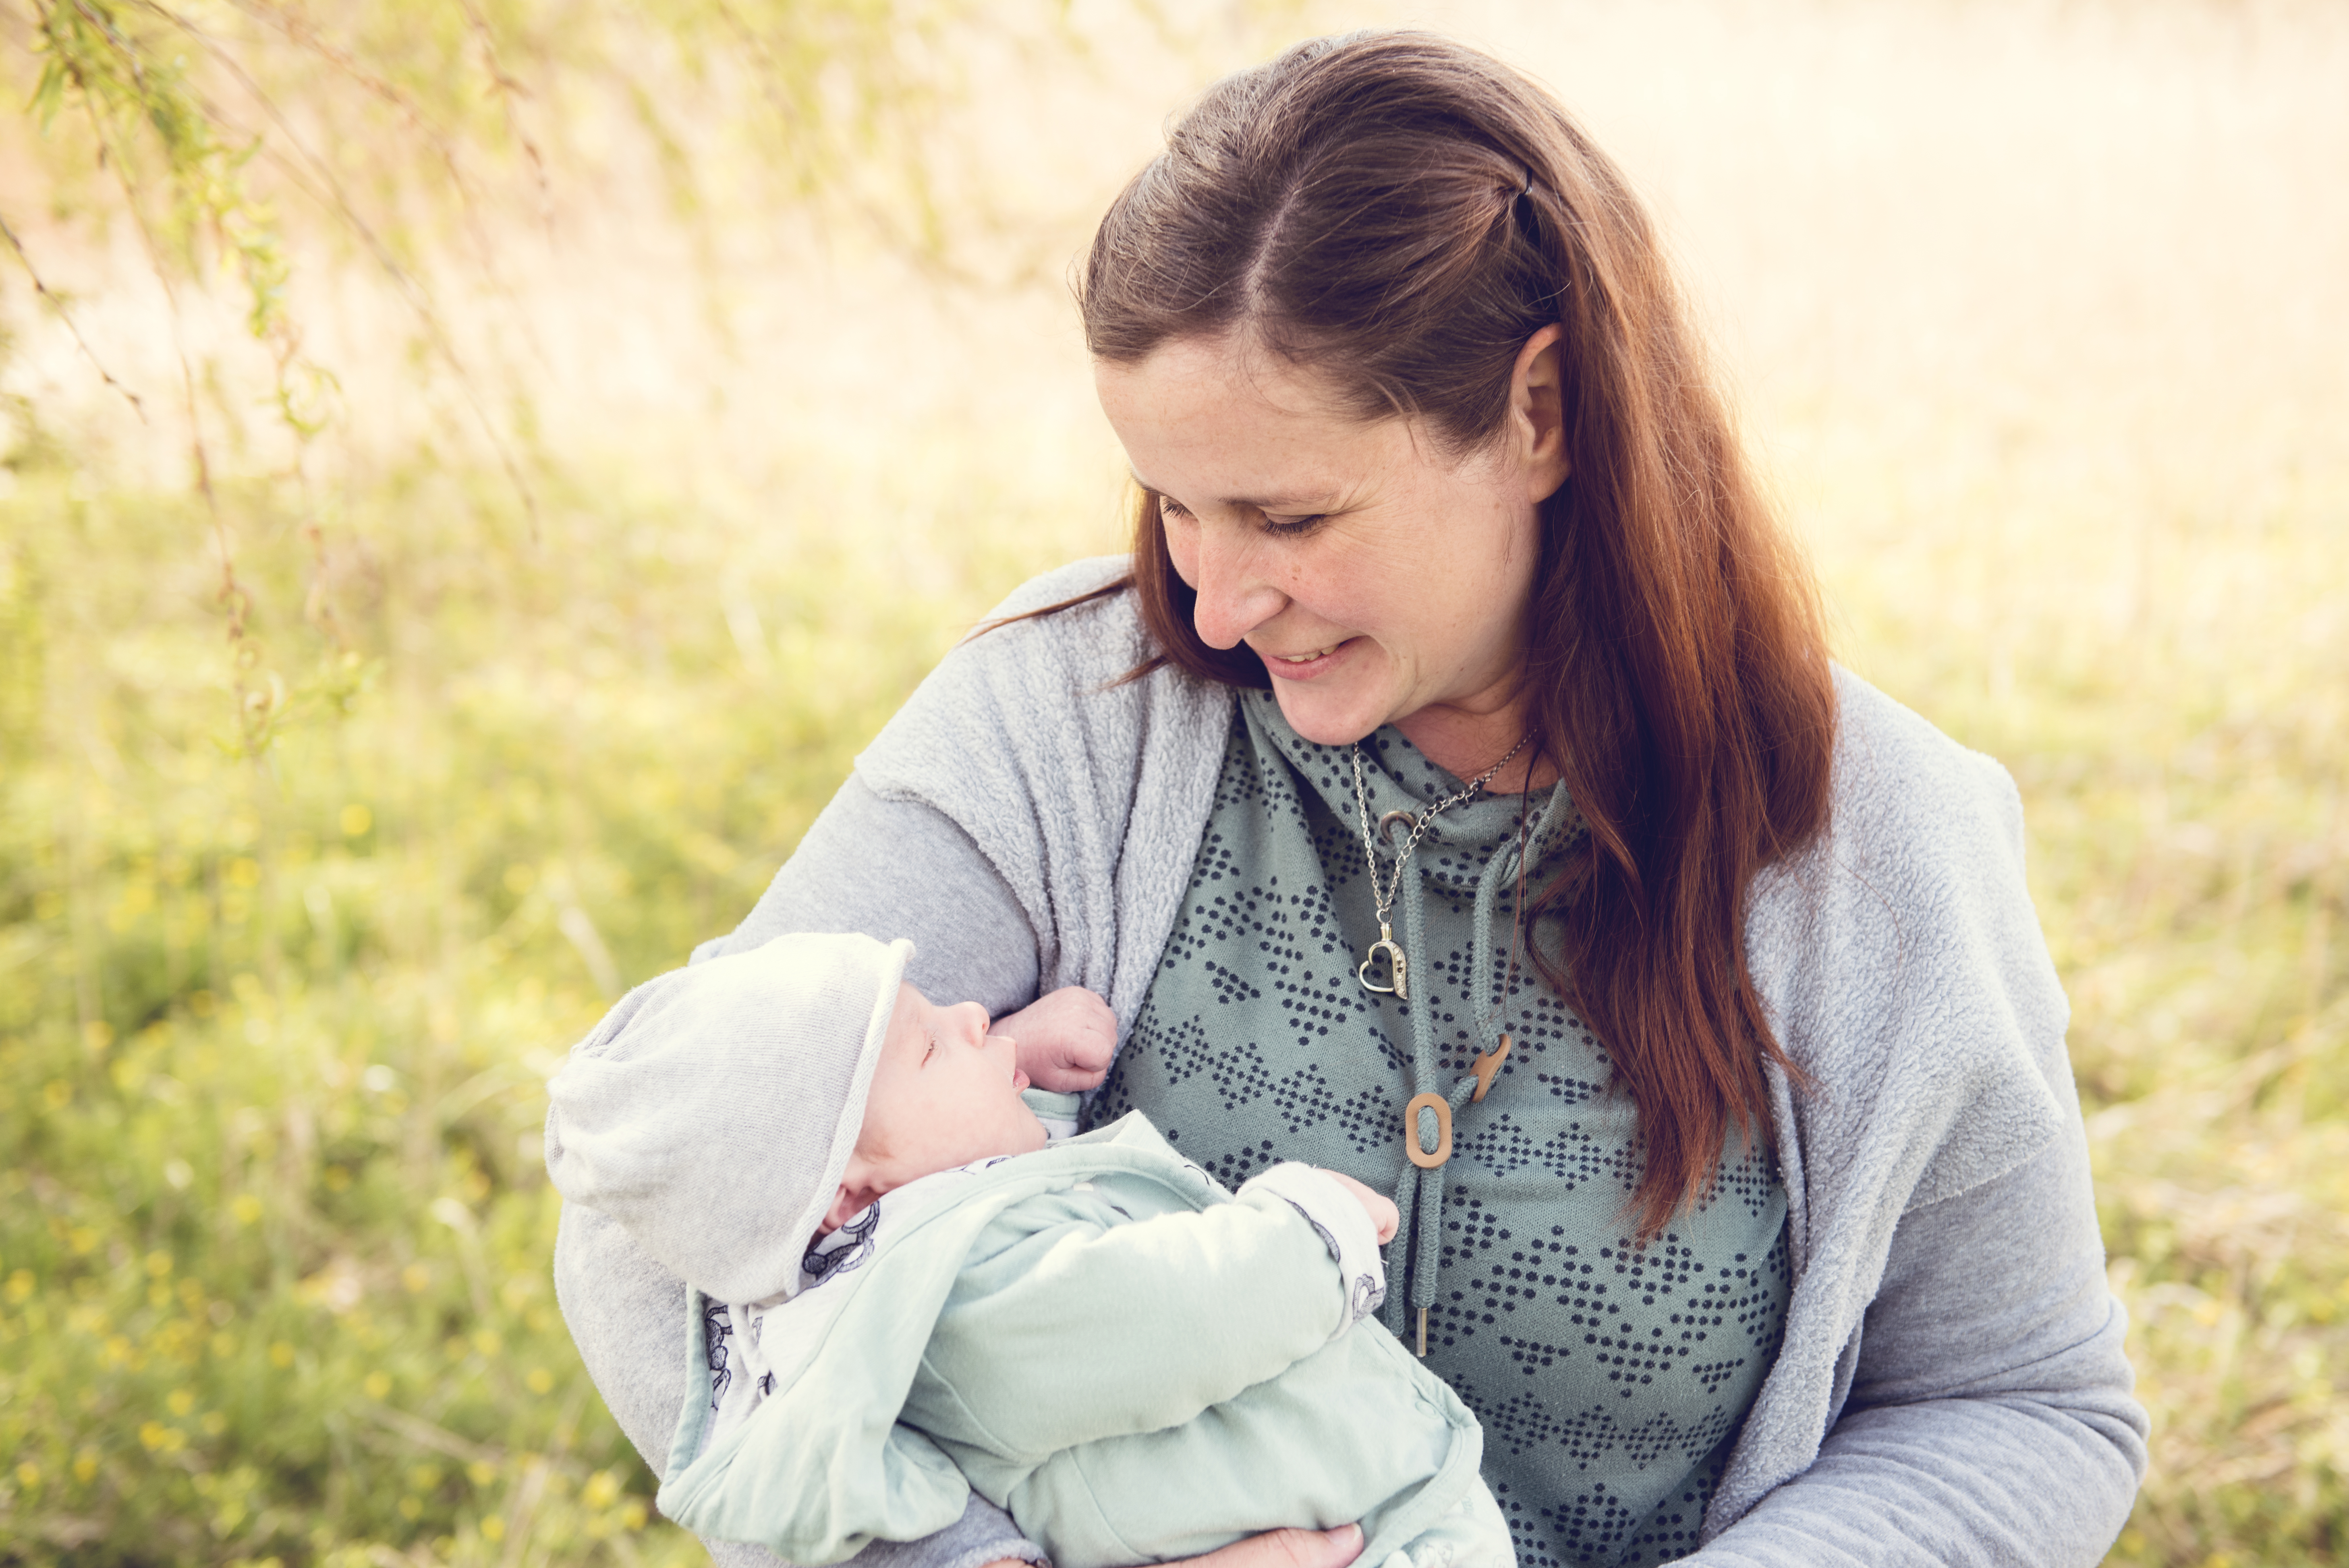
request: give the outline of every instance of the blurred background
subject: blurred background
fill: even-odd
[[[1152,4],[1147,0],[0,0],[0,1563],[693,1563],[576,1363],[547,1279],[556,1208],[537,1150],[544,1078],[614,996],[739,920],[876,727],[938,655],[1024,576],[1120,544],[1123,462],[1095,407],[1065,280],[1098,212],[1202,85],[1301,36],[1361,25],[1427,24],[1478,42],[1551,84],[1651,201],[1765,466],[1828,587],[1844,660],[2016,776],[2027,804],[2034,892],[2068,990],[2107,1244],[2155,1430],[2153,1474],[2112,1562],[2209,1567],[2337,1563],[2349,1532],[2349,9],[2312,0],[1660,0],[1651,4]]]

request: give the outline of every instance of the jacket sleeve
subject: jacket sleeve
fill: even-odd
[[[2122,1348],[2125,1317],[2106,1280],[2084,1129],[2065,1043],[2070,1015],[2028,891],[2021,799],[2004,771],[1855,679],[1842,676],[1835,825],[1816,852],[1755,898],[1755,956],[1781,1039],[1812,1081],[1775,1109],[1798,1271],[1781,1350],[1747,1424],[1712,1506],[1734,1514],[1692,1560],[1709,1564],[2006,1564],[2085,1568],[2098,1562],[2125,1521],[2146,1461],[2146,1421]]]
[[[1001,1455],[1032,1460],[1080,1443],[1175,1427],[1319,1350],[1352,1321],[1332,1248],[1302,1209],[1271,1190],[1244,1190],[1235,1201],[1201,1211],[1105,1223],[1091,1211],[1070,1216],[966,1264],[932,1335],[926,1364],[939,1389],[983,1422]],[[1055,1367],[1051,1398],[1036,1397],[1036,1368]],[[924,1426],[919,1389],[905,1418]]]
[[[943,1000],[979,1000],[997,1016],[1033,1001],[1039,985],[1038,938],[1018,900],[971,838],[938,810],[918,801],[883,798],[858,774],[851,774],[737,931],[698,947],[692,962],[747,951],[785,933],[860,932],[885,942],[906,936],[916,944],[907,978],[926,994]]]
[[[782,932],[862,932],[884,940],[910,936],[918,947],[908,978],[931,995],[980,999],[994,1012],[1007,1011],[1032,998],[1037,965],[1035,941],[1018,905],[968,838],[936,810],[916,803],[883,800],[853,776],[816,821],[740,930],[697,952],[696,959],[746,949]],[[590,1210],[569,1209],[558,1232],[554,1265],[559,1303],[585,1365],[616,1421],[657,1475],[662,1469],[684,1396],[684,1284],[643,1253],[618,1224]],[[999,1511],[976,1497],[960,1523],[919,1542],[872,1545],[854,1560],[861,1568],[973,1568],[1007,1556],[1042,1562],[1044,1554]],[[721,1568],[772,1568],[781,1561],[760,1547],[708,1542]]]
[[[1913,1564],[2089,1565],[2100,1560],[2126,1514],[2147,1464],[2147,1416],[2130,1394],[2134,1377],[2122,1348],[2126,1315],[2106,1283],[2083,1134],[2076,1119],[2040,1155],[2008,1173],[1901,1217],[1880,1289],[1865,1316],[1850,1396],[1811,1467],[1771,1493],[1688,1562],[1713,1568],[1833,1568]]]

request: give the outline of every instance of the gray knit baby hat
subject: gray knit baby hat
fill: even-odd
[[[551,1082],[544,1142],[547,1171],[564,1199],[609,1214],[659,1263],[716,1300],[759,1301],[795,1288],[802,1254],[834,1198],[861,1127],[869,1088],[913,944],[855,934],[784,934],[756,948],[666,974],[632,990],[573,1052]]]

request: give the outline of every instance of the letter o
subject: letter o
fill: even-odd
[[[1413,1164],[1423,1169],[1435,1169],[1447,1161],[1452,1152],[1452,1111],[1447,1099],[1440,1094],[1426,1092],[1419,1095],[1410,1101],[1404,1110],[1406,1154]],[[1419,1112],[1429,1108],[1435,1111],[1438,1126],[1438,1146],[1433,1153],[1425,1152],[1421,1146],[1418,1126]]]

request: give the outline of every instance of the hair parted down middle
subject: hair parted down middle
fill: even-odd
[[[1590,826],[1586,851],[1536,900],[1532,950],[1545,975],[1595,1029],[1637,1109],[1644,1166],[1633,1201],[1643,1237],[1709,1191],[1729,1136],[1764,1137],[1771,1114],[1763,1059],[1791,1065],[1764,1018],[1744,959],[1744,901],[1754,874],[1819,833],[1826,817],[1836,700],[1812,580],[1753,479],[1643,209],[1619,173],[1547,91],[1490,57],[1435,36],[1402,31],[1314,40],[1217,84],[1171,129],[1167,147],[1117,198],[1099,228],[1081,279],[1081,317],[1095,356],[1131,365],[1173,341],[1235,335],[1319,374],[1361,418],[1417,419],[1444,452],[1465,456],[1502,432],[1516,356],[1531,335],[1561,323],[1569,479],[1544,506],[1526,668],[1534,732]],[[1136,507],[1133,576],[1103,592],[1133,591],[1163,663],[1228,685],[1269,684],[1252,651],[1209,647],[1193,627],[1194,594],[1174,572],[1154,494]]]

